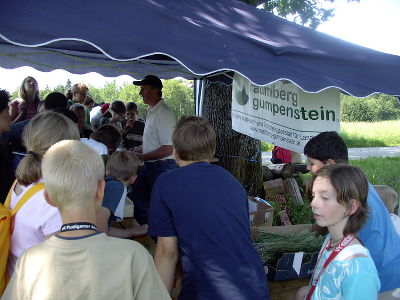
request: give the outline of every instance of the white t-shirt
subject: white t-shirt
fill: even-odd
[[[44,190],[41,190],[32,196],[19,210],[14,216],[14,229],[11,236],[10,250],[7,267],[8,274],[11,276],[14,270],[18,257],[27,249],[38,244],[46,239],[46,235],[50,235],[58,231],[62,225],[62,221],[58,209],[49,205],[45,200],[43,194]],[[20,186],[23,190],[18,196],[12,190],[10,205],[10,209],[14,208],[17,203],[29,188],[31,188],[34,184],[27,186]],[[42,178],[39,182],[43,182]]]
[[[93,117],[98,114],[101,110],[101,106],[95,106],[95,108],[94,106],[90,112],[90,121],[92,121]]]
[[[159,148],[164,145],[172,145],[172,134],[174,129],[176,125],[176,120],[174,114],[168,106],[164,102],[164,100],[160,100],[153,108],[149,108],[143,135],[143,150],[142,148],[144,154],[155,150]],[[171,155],[162,159],[171,159],[174,157]]]
[[[97,112],[90,116],[90,118],[91,124],[94,130],[95,130],[101,126],[100,121],[103,115],[101,111],[101,109],[100,108]]]
[[[390,216],[394,226],[398,234],[400,235],[400,217],[392,213],[391,212]]]
[[[93,149],[101,155],[106,155],[108,154],[108,150],[106,146],[106,145],[93,139],[81,138],[80,141],[82,142]]]

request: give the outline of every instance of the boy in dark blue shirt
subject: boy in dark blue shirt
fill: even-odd
[[[172,137],[175,159],[180,167],[160,175],[153,187],[149,218],[149,234],[158,237],[155,259],[156,267],[169,292],[171,292],[179,252],[181,257],[183,272],[182,289],[178,299],[210,299],[217,300],[221,299],[238,300],[249,299],[253,300],[269,299],[268,286],[263,266],[252,244],[249,222],[247,194],[235,177],[222,168],[208,163],[215,153],[216,134],[209,122],[199,117],[189,117],[180,122],[176,127]]]

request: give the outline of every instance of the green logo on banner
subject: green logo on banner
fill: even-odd
[[[242,90],[235,90],[235,96],[236,100],[239,105],[244,105],[248,102],[249,98],[249,96],[246,91],[246,90],[243,85]]]

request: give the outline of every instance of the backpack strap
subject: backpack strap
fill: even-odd
[[[15,180],[11,187],[9,191],[5,202],[4,201],[4,206],[9,209],[10,207],[11,195],[14,188],[17,182],[17,180]]]
[[[35,194],[40,191],[44,189],[44,183],[38,183],[34,185],[28,190],[25,193],[12,210],[11,212],[11,216],[14,216],[21,207]],[[11,194],[15,186],[16,182],[17,181],[15,181],[8,194],[5,205],[8,209],[10,205]]]

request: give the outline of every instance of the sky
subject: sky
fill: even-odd
[[[383,52],[400,56],[400,35],[398,34],[400,10],[400,0],[361,0],[358,2],[349,2],[346,0],[337,0],[332,3],[326,1],[323,5],[327,8],[331,7],[335,8],[335,16],[327,22],[320,25],[317,30],[363,46]],[[118,85],[133,81],[131,77],[126,75],[113,78],[108,78],[96,73],[90,73],[82,75],[75,75],[62,70],[57,70],[50,72],[40,72],[28,67],[19,68],[11,70],[0,69],[1,87],[6,89],[11,92],[15,90],[26,76],[32,76],[38,80],[39,88],[43,88],[47,85],[51,88],[61,84],[65,84],[68,78],[72,83],[81,82],[99,87],[103,86],[107,82],[115,80]]]
[[[398,30],[400,27],[399,23],[400,11],[400,0],[361,0],[358,2],[352,2],[348,3],[347,0],[337,0],[331,5],[327,4],[326,7],[332,6],[335,10],[335,17],[328,22],[321,24],[317,29],[321,31],[351,42],[357,44],[383,52],[400,56],[400,36]]]

